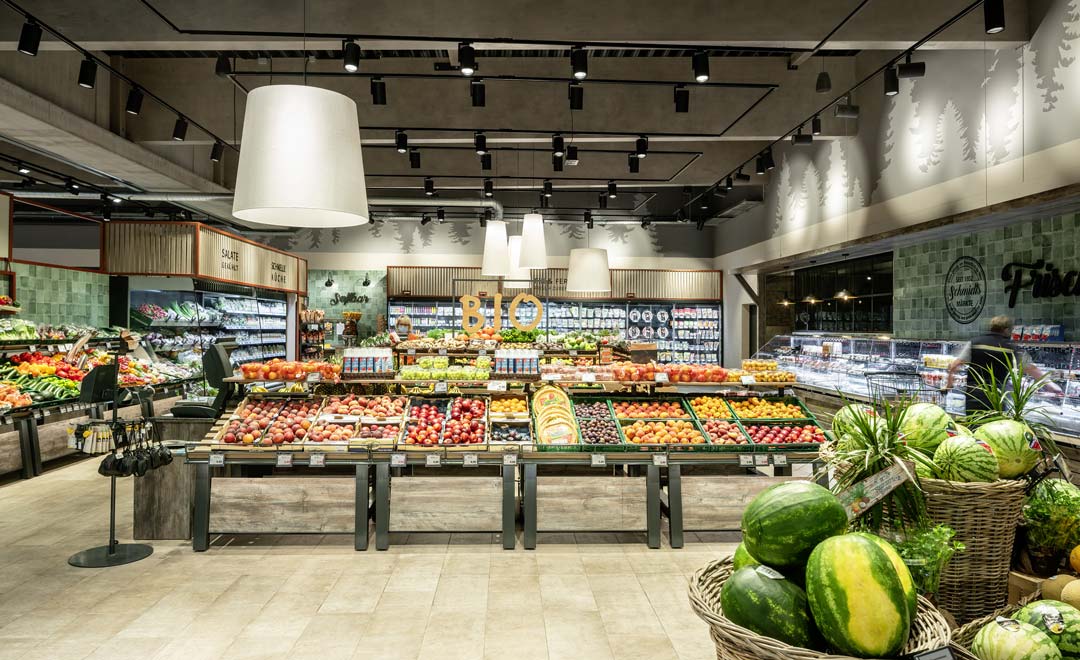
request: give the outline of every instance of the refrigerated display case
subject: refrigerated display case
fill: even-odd
[[[717,364],[721,359],[720,347],[722,330],[719,305],[672,304],[658,303],[629,303],[627,338],[632,341],[657,342],[658,362]]]

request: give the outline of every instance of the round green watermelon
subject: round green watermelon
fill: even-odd
[[[832,432],[838,437],[850,431],[853,423],[852,420],[860,414],[871,417],[875,417],[876,413],[872,408],[864,404],[848,404],[837,411],[834,416],[832,422]]]
[[[896,572],[906,596],[909,614],[912,623],[917,615],[918,595],[914,581],[909,569],[894,546],[885,539],[869,533],[859,532],[854,534],[865,538],[879,546],[888,556]]]
[[[976,438],[987,443],[993,451],[999,466],[999,477],[1006,479],[1017,478],[1029,472],[1036,464],[1040,455],[1038,443],[1031,429],[1025,424],[1011,420],[997,420],[979,427],[974,434]]]
[[[738,570],[744,567],[760,565],[758,561],[751,556],[744,543],[740,543],[734,554],[733,563],[734,570]]]
[[[972,644],[971,650],[981,660],[1062,660],[1062,654],[1050,638],[1043,632],[1031,624],[1000,617],[995,621],[988,623],[979,630]]]
[[[740,568],[724,584],[721,590],[721,606],[724,616],[735,624],[790,645],[806,648],[814,648],[819,645],[815,627],[811,618],[806,594],[803,589],[774,570],[763,566]]]
[[[958,435],[946,439],[935,451],[933,458],[941,478],[957,482],[992,482],[998,480],[999,463],[991,447],[972,436]]]
[[[819,630],[831,647],[844,654],[860,657],[882,658],[897,655],[908,640],[911,626],[910,602],[902,580],[887,552],[877,543],[859,534],[847,534],[826,539],[815,548],[808,561],[806,571],[807,595],[814,620]]]
[[[845,532],[848,521],[845,509],[835,495],[818,484],[807,481],[792,481],[775,485],[759,493],[744,510],[741,525],[744,546],[751,556],[763,564],[780,569],[802,566],[818,543],[827,538]]]
[[[952,419],[944,409],[931,403],[920,402],[912,404],[906,408],[901,426],[901,432],[907,445],[932,455],[935,450],[948,437],[948,431],[952,424]]]
[[[1031,624],[1045,633],[1054,642],[1061,654],[1063,660],[1080,660],[1080,610],[1064,602],[1053,600],[1041,600],[1026,605],[1013,616],[1016,620]]]

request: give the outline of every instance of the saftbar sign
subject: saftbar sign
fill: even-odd
[[[969,324],[976,320],[985,306],[987,289],[985,272],[981,264],[972,257],[962,256],[955,260],[948,270],[944,285],[944,296],[947,310],[951,318],[958,323]]]

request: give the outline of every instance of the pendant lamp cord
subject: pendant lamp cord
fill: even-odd
[[[303,34],[302,38],[303,58],[303,83],[305,87],[307,84],[308,55],[306,47],[307,21],[307,0],[302,0],[302,24]]]

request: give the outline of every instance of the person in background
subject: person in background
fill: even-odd
[[[999,315],[991,319],[988,333],[973,338],[969,346],[949,367],[946,388],[952,389],[956,372],[964,365],[968,365],[967,383],[965,389],[967,414],[990,410],[990,405],[985,395],[977,386],[978,380],[973,375],[980,372],[983,379],[988,381],[992,375],[995,382],[1003,385],[1009,376],[1007,355],[1022,362],[1025,375],[1033,379],[1039,379],[1045,374],[1032,363],[1025,353],[1018,349],[1011,339],[1012,320],[1008,316]],[[1046,384],[1046,389],[1057,394],[1063,394],[1062,390],[1051,381]]]

